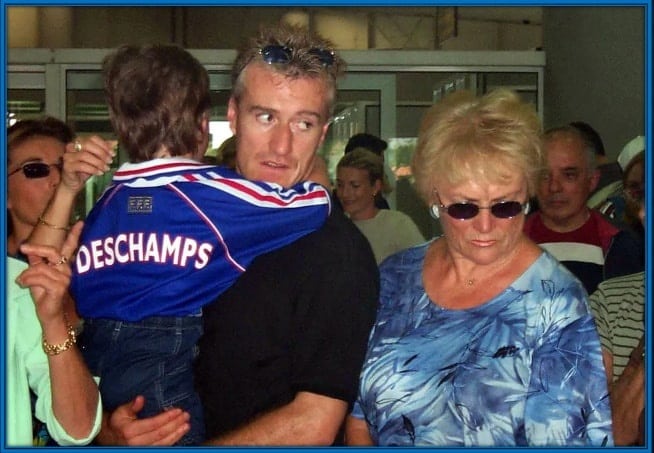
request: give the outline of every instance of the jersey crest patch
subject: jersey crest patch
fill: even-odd
[[[153,201],[153,197],[149,196],[130,196],[128,200],[128,208],[127,210],[129,214],[148,214],[152,213]]]

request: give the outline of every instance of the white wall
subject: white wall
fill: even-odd
[[[546,128],[577,120],[587,121],[599,132],[605,144],[608,156],[614,159],[624,144],[637,135],[644,135],[645,93],[644,65],[645,7],[565,7],[561,8],[543,8],[543,40],[547,58],[545,81],[545,99],[544,120]]]

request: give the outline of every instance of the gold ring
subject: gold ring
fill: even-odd
[[[68,259],[63,255],[62,255],[59,260],[55,263],[50,263],[54,266],[58,266],[67,263]]]
[[[82,145],[80,141],[79,140],[75,140],[74,145],[74,151],[76,152],[80,152],[82,149]]]

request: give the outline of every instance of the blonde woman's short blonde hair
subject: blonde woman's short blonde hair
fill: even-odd
[[[498,89],[478,98],[468,91],[458,91],[447,96],[428,110],[421,123],[416,150],[412,162],[412,169],[419,195],[429,204],[437,181],[443,181],[455,185],[471,179],[497,183],[503,183],[514,177],[516,172],[522,173],[527,181],[529,195],[534,196],[539,177],[544,167],[544,159],[542,149],[542,126],[533,105],[523,102],[515,92],[505,89]]]

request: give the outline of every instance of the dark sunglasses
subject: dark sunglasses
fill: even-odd
[[[281,45],[268,45],[259,50],[264,61],[269,64],[288,64],[292,59],[292,55],[293,49],[289,47]],[[312,48],[307,52],[316,57],[322,65],[327,67],[334,64],[334,52],[332,51],[320,48]]]
[[[523,204],[517,201],[502,201],[494,204],[488,207],[481,207],[473,203],[454,203],[447,206],[440,204],[440,209],[445,211],[449,216],[459,220],[465,220],[473,218],[478,215],[481,209],[489,209],[492,215],[497,218],[506,219],[514,217],[518,215],[522,212],[527,213],[529,208],[529,203],[527,202]]]
[[[63,167],[62,163],[49,164],[42,162],[33,162],[25,164],[8,174],[8,176],[12,176],[22,170],[25,177],[29,179],[35,179],[42,178],[46,177],[50,175],[51,167],[55,167],[61,172]]]

